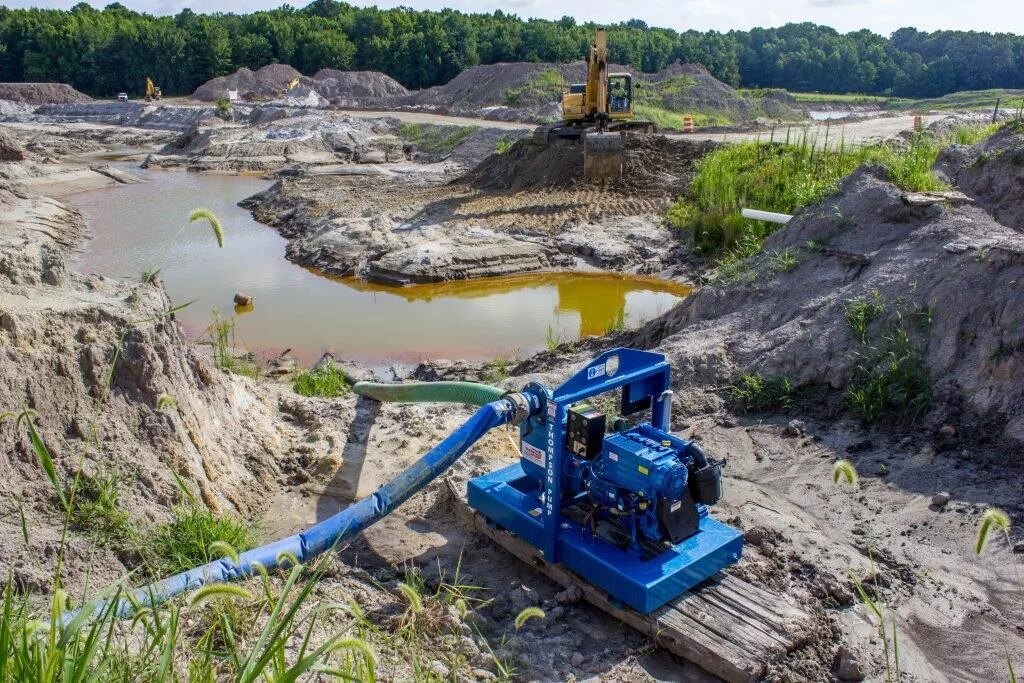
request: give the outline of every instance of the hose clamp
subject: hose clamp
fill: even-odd
[[[523,393],[519,392],[509,392],[504,395],[512,404],[515,410],[514,414],[510,421],[510,424],[518,424],[528,418],[530,414],[530,406],[529,401]]]

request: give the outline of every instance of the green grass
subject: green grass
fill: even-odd
[[[1024,105],[1024,90],[1016,89],[989,89],[985,90],[963,91],[952,93],[935,98],[894,100],[889,108],[904,110],[977,110],[992,109],[996,103],[996,99],[1000,100],[1000,109],[1012,111]]]
[[[563,94],[568,88],[568,83],[558,70],[552,69],[544,69],[533,75],[525,85],[521,87],[507,89],[505,93],[505,105],[512,108],[556,101],[560,102]]]
[[[295,392],[303,396],[312,397],[337,397],[347,395],[351,389],[343,371],[330,361],[322,366],[312,370],[300,372],[293,380],[293,388]]]
[[[739,213],[743,206],[789,214],[825,199],[837,191],[839,182],[860,165],[870,163],[883,166],[894,184],[907,191],[932,191],[946,188],[931,170],[941,149],[952,142],[974,143],[990,135],[997,129],[991,126],[965,126],[942,138],[925,133],[913,135],[905,147],[882,145],[859,148],[849,146],[841,139],[813,139],[805,132],[800,133],[772,131],[768,139],[722,147],[705,156],[698,164],[688,192],[670,205],[665,216],[668,225],[692,233],[696,253],[720,256],[720,267],[756,253],[767,236],[780,227],[776,224],[746,219]]]
[[[515,143],[514,139],[507,135],[503,135],[495,144],[495,154],[503,154],[509,150]]]
[[[467,139],[476,129],[471,126],[457,126],[402,122],[399,126],[398,134],[403,141],[412,145],[422,152],[444,156],[450,155],[456,147]]]
[[[884,422],[907,423],[917,421],[931,408],[933,400],[931,373],[926,366],[919,346],[912,341],[910,331],[903,316],[899,314],[897,323],[893,325],[877,340],[870,338],[867,328],[874,316],[880,315],[880,303],[868,303],[867,313],[856,314],[854,322],[850,322],[850,308],[847,309],[847,317],[855,336],[859,336],[860,347],[855,352],[856,361],[853,370],[853,378],[846,392],[846,401],[851,410],[866,422],[871,424]],[[863,310],[863,304],[855,304],[855,310]]]
[[[816,202],[835,192],[839,180],[852,172],[863,159],[857,151],[841,146],[820,151],[805,133],[797,142],[789,143],[748,142],[723,147],[707,155],[699,162],[688,193],[670,206],[666,215],[669,225],[692,232],[695,246],[701,253],[714,254],[729,250],[749,236],[761,243],[778,225],[745,219],[739,214],[742,206],[791,214],[799,208]]]
[[[766,253],[768,260],[770,269],[774,272],[789,272],[796,268],[799,262],[796,250],[790,247],[771,251]]]
[[[514,366],[516,362],[516,358],[499,356],[493,359],[485,365],[481,373],[481,380],[486,383],[491,384],[497,384],[508,378],[511,370]]]
[[[854,105],[886,105],[895,101],[901,101],[900,98],[852,93],[841,94],[831,93],[820,93],[792,92],[791,95],[800,103],[832,103]]]
[[[152,571],[161,576],[177,573],[218,558],[211,556],[209,550],[212,543],[224,543],[241,552],[257,545],[258,535],[253,526],[235,517],[215,514],[203,505],[192,502],[174,509],[172,521],[158,525],[148,533],[142,550]]]
[[[739,378],[730,388],[730,394],[743,410],[747,411],[760,412],[787,408],[792,405],[795,395],[795,390],[788,378],[782,376],[766,375],[759,373],[744,373]]]
[[[609,322],[605,332],[606,334],[610,334],[620,332],[626,329],[628,317],[628,313],[625,304],[617,310],[613,319]]]
[[[724,112],[712,114],[697,111],[691,112],[678,112],[669,110],[662,107],[648,104],[635,104],[634,111],[636,118],[651,121],[661,130],[682,130],[684,126],[684,117],[688,115],[693,117],[694,126],[701,127],[720,125],[728,125],[735,122],[733,118],[727,116]]]
[[[235,318],[223,318],[215,310],[212,314],[212,320],[206,331],[208,342],[213,348],[214,359],[218,367],[226,372],[255,378],[259,376],[261,369],[259,365],[248,358],[247,354],[240,355],[236,353],[236,330],[237,322]]]
[[[868,344],[869,329],[872,322],[884,313],[885,307],[880,293],[876,290],[866,297],[848,301],[846,305],[846,319],[853,335],[860,344]]]
[[[120,479],[115,472],[100,472],[92,476],[83,475],[79,477],[77,488],[74,492],[74,503],[70,516],[70,522],[73,527],[84,532],[91,538],[103,546],[121,550],[131,548],[135,541],[135,527],[128,512],[121,507],[120,498]],[[69,486],[66,497],[71,500],[72,492]]]

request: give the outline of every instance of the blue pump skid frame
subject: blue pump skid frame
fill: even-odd
[[[742,553],[742,533],[709,517],[706,506],[698,505],[700,531],[646,559],[636,549],[617,546],[562,514],[561,506],[552,503],[561,500],[561,476],[565,445],[565,431],[569,407],[591,397],[621,388],[627,401],[634,403],[650,400],[652,426],[665,433],[677,447],[688,443],[669,435],[670,367],[662,354],[621,348],[604,352],[552,393],[545,390],[546,400],[540,415],[521,427],[524,431],[542,425],[547,430],[542,463],[538,452],[530,460],[525,456],[519,463],[471,480],[468,485],[468,503],[493,523],[513,533],[539,549],[548,563],[561,563],[620,602],[640,612],[649,613],[737,561]],[[538,468],[531,477],[524,469],[524,461],[529,468]]]

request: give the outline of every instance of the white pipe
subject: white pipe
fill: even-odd
[[[782,224],[786,224],[792,219],[793,215],[743,208],[741,212],[742,216],[746,218],[765,221]]]

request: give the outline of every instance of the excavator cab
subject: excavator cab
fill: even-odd
[[[616,120],[629,118],[633,117],[633,93],[632,78],[630,74],[611,74],[608,79],[608,91],[609,95],[608,110],[610,118]]]

